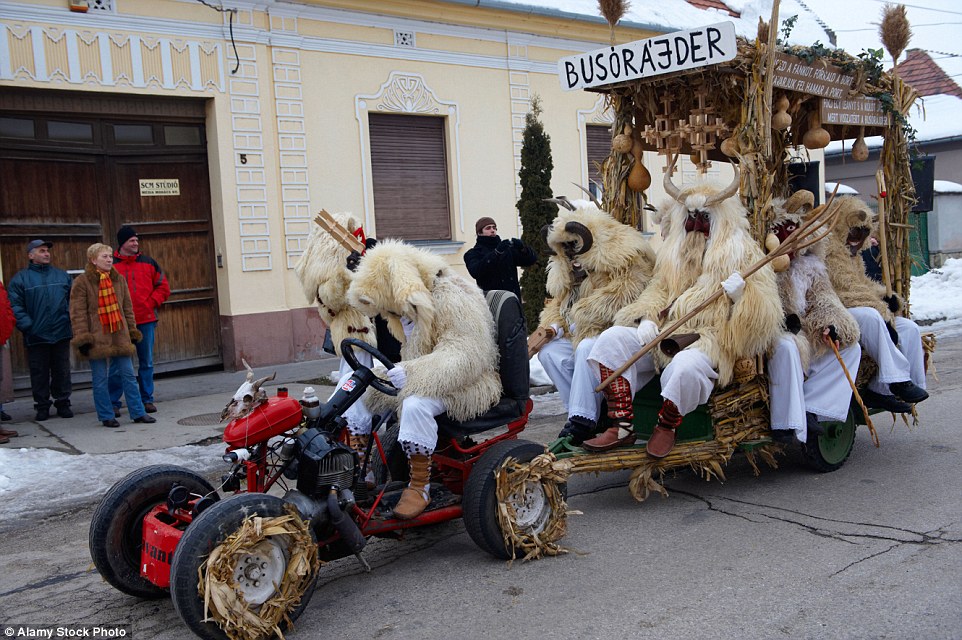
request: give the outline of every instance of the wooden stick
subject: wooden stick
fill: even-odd
[[[335,220],[327,211],[322,209],[314,220],[315,223],[330,234],[339,244],[350,252],[355,251],[362,253],[365,251],[365,246],[352,234]]]
[[[796,251],[802,238],[811,232],[831,222],[826,231],[815,240],[819,240],[829,233],[840,211],[830,209],[838,189],[838,184],[829,201],[813,210],[802,224],[786,238],[779,247],[741,273],[745,280],[777,257]],[[621,375],[637,361],[694,316],[700,313],[718,299],[724,293],[724,289],[719,289],[703,302],[663,330],[651,341],[644,346],[595,388],[595,392],[601,392],[616,378]],[[801,246],[808,246],[811,241]]]
[[[843,360],[840,355],[837,345],[829,336],[823,336],[823,338],[831,347],[849,383],[855,398],[861,409],[866,420],[866,425],[870,432],[871,438],[876,448],[880,448],[880,442],[876,431],[870,418],[869,413]]]
[[[882,272],[883,283],[885,287],[887,296],[892,296],[892,281],[887,256],[886,222],[887,192],[883,169],[880,168],[876,173],[876,180],[879,194],[878,201],[878,228],[877,239],[879,243],[880,257]]]

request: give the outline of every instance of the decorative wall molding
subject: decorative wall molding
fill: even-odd
[[[288,49],[272,49],[273,74],[277,127],[282,213],[284,228],[286,262],[288,269],[292,269],[304,250],[311,226],[309,179],[300,56],[299,51]]]
[[[355,111],[359,132],[361,157],[362,187],[364,191],[364,225],[366,229],[374,229],[373,192],[368,112],[372,111],[390,113],[405,113],[415,115],[439,115],[445,117],[445,135],[448,148],[448,156],[454,163],[449,169],[449,179],[453,178],[456,185],[456,203],[452,203],[454,215],[462,235],[464,231],[461,180],[460,151],[460,119],[458,102],[440,100],[419,74],[394,71],[373,95],[355,95]]]
[[[260,102],[261,98],[255,46],[240,44],[237,48],[238,59],[233,59],[232,50],[230,64],[239,63],[237,72],[230,77],[229,86],[237,199],[237,204],[242,272],[271,271],[272,264],[269,211],[262,122]]]
[[[107,87],[121,86],[139,89],[156,88],[170,89],[184,88],[197,92],[224,92],[224,71],[223,46],[221,42],[189,40],[67,28],[56,26],[27,26],[22,24],[0,22],[0,80],[29,80],[54,84],[97,85]]]

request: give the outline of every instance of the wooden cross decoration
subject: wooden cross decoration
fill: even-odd
[[[658,154],[666,156],[666,166],[670,164],[667,160],[679,152],[683,140],[678,130],[672,128],[672,122],[671,97],[667,94],[662,97],[663,112],[655,115],[654,126],[647,124],[640,137],[650,145],[654,146]]]
[[[699,160],[695,165],[699,173],[703,174],[710,168],[711,164],[707,156],[709,151],[715,148],[715,143],[719,135],[723,135],[729,132],[722,118],[712,117],[714,113],[714,107],[706,106],[708,90],[703,87],[696,90],[694,94],[698,102],[698,107],[690,112],[687,122],[679,119],[677,129],[682,137],[688,142],[692,150],[692,155],[698,155]]]

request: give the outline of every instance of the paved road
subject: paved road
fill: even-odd
[[[727,483],[707,482],[685,471],[668,480],[669,499],[655,497],[640,505],[627,494],[625,473],[577,477],[570,483],[570,507],[583,513],[569,517],[568,555],[511,566],[483,555],[456,521],[409,534],[401,541],[372,541],[365,553],[375,571],[366,575],[353,558],[323,566],[318,590],[290,638],[626,638],[962,638],[962,438],[959,427],[962,374],[962,341],[940,343],[936,359],[938,382],[930,375],[931,398],[920,406],[920,425],[911,429],[882,415],[875,418],[883,446],[876,450],[862,427],[851,460],[835,474],[813,474],[789,458],[756,479],[740,457],[727,469]],[[0,623],[132,623],[135,638],[181,639],[187,634],[168,600],[142,602],[113,590],[91,569],[86,544],[90,507],[7,528],[0,542],[4,571],[0,572]],[[530,427],[530,438],[545,442],[555,434],[560,418],[545,418]]]

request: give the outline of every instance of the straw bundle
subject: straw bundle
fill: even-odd
[[[198,571],[200,596],[204,599],[205,618],[215,621],[230,640],[255,640],[276,635],[283,638],[280,628],[281,623],[291,624],[287,612],[297,607],[303,594],[320,566],[317,550],[306,521],[302,520],[291,505],[284,505],[287,515],[270,518],[251,516],[244,520],[240,528],[214,549]],[[233,574],[239,559],[251,553],[258,545],[269,544],[269,537],[278,537],[287,543],[289,559],[284,579],[275,595],[254,610],[237,592]]]
[[[567,506],[559,486],[566,481],[568,475],[554,466],[555,458],[553,454],[547,453],[537,457],[528,464],[520,464],[510,458],[505,461],[496,473],[497,517],[507,548],[512,550],[512,561],[517,558],[517,551],[522,550],[523,561],[568,553],[556,542],[566,534]],[[529,483],[540,483],[551,510],[551,514],[543,529],[538,533],[523,531],[517,525],[517,517],[513,506],[514,496],[522,494]]]
[[[883,9],[879,33],[881,41],[893,59],[893,65],[897,64],[897,60],[901,54],[908,46],[912,33],[907,17],[905,6],[886,4]]]

